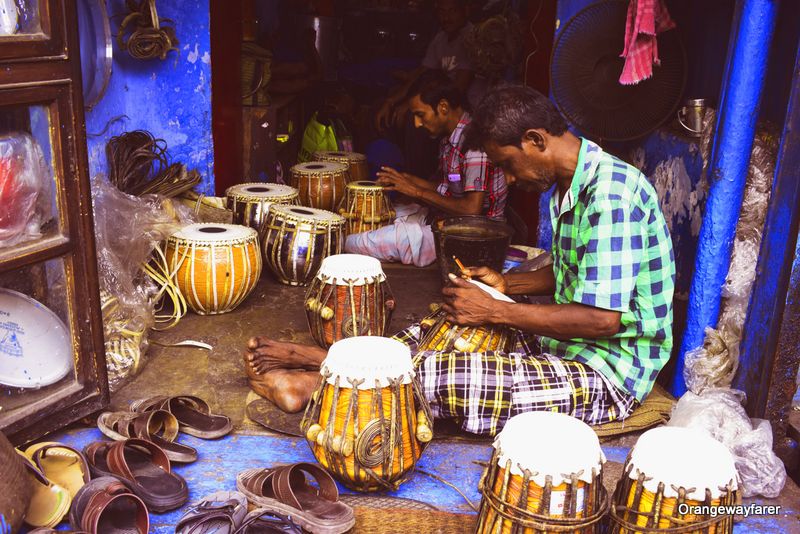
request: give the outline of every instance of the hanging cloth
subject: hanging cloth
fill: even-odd
[[[651,77],[653,73],[653,65],[660,65],[657,43],[657,34],[674,28],[675,24],[668,12],[663,0],[631,0],[627,12],[624,49],[620,57],[626,58],[619,82],[624,85],[633,85]]]

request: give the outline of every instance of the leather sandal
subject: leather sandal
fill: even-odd
[[[355,525],[355,517],[352,508],[338,500],[338,489],[332,477],[320,466],[309,463],[298,463],[290,465],[271,468],[246,470],[237,476],[237,489],[246,495],[251,504],[257,507],[289,517],[304,529],[316,534],[339,534],[345,532]],[[308,484],[306,473],[317,482],[318,488]]]
[[[289,517],[261,508],[259,508],[249,513],[245,518],[242,524],[235,534],[303,534],[302,528]]]
[[[44,442],[31,445],[23,452],[49,480],[62,487],[68,491],[73,499],[77,493],[91,478],[89,467],[83,454],[79,451],[67,445],[54,442]]]
[[[130,410],[136,412],[147,412],[160,409],[172,413],[176,418],[180,426],[180,431],[204,439],[215,439],[226,435],[232,431],[232,423],[229,417],[219,414],[212,414],[207,402],[195,396],[182,395],[184,396],[156,396],[137,400],[131,403]]]
[[[220,491],[205,497],[198,503],[185,512],[174,529],[176,534],[232,534],[236,533],[247,515],[247,499],[242,493],[230,491]]]
[[[17,452],[25,465],[33,490],[31,499],[26,511],[24,521],[32,527],[46,527],[51,528],[57,525],[68,513],[72,499],[68,490],[50,481],[30,459],[17,449]]]
[[[80,528],[88,534],[147,534],[149,530],[149,519],[147,507],[139,497],[132,493],[129,487],[122,481],[114,477],[101,477],[92,480],[83,487],[77,494],[70,513],[70,523],[75,528]]]
[[[184,479],[171,471],[170,463],[164,451],[153,443],[142,439],[133,438],[125,441],[111,442],[95,442],[88,445],[84,451],[94,476],[111,475],[122,479],[136,495],[140,497],[151,511],[164,512],[180,507],[188,500],[188,488]]]
[[[113,440],[122,441],[131,438],[137,438],[152,442],[164,451],[171,462],[182,463],[190,463],[197,460],[197,450],[192,447],[175,442],[178,436],[179,425],[177,419],[167,411],[161,410],[154,410],[145,413],[125,412],[105,412],[100,414],[97,421],[97,426],[102,433]]]

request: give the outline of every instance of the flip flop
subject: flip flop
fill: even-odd
[[[147,534],[149,530],[149,519],[147,507],[141,499],[131,492],[130,488],[117,478],[104,476],[92,480],[83,487],[76,496],[70,514],[70,523],[75,528],[79,527],[88,534]]]
[[[249,513],[244,520],[241,526],[234,534],[303,534],[302,528],[289,517],[265,509],[259,508]]]
[[[147,412],[159,409],[168,411],[175,416],[180,426],[180,431],[193,436],[205,439],[215,439],[226,435],[232,431],[232,423],[229,417],[219,414],[212,414],[208,403],[199,397],[184,395],[182,396],[156,396],[137,400],[131,403],[130,410],[136,412]]]
[[[298,463],[271,468],[246,470],[237,476],[237,489],[246,495],[252,505],[290,518],[304,529],[316,534],[339,534],[345,532],[355,525],[355,517],[352,508],[338,500],[338,489],[331,476],[319,466],[311,463]],[[316,487],[308,484],[306,474],[310,475],[317,483]]]
[[[39,469],[49,480],[69,491],[70,495],[73,500],[77,493],[91,478],[89,467],[83,454],[79,451],[64,444],[53,442],[44,442],[31,445],[23,452]]]
[[[84,452],[94,476],[112,475],[123,480],[136,495],[140,497],[151,511],[164,512],[178,508],[188,500],[188,490],[185,479],[172,472],[169,460],[163,450],[153,443],[142,439],[132,438],[124,441],[110,442],[95,442],[88,445]]]
[[[164,410],[155,410],[142,413],[130,412],[107,412],[101,413],[97,420],[97,426],[104,435],[116,441],[121,441],[131,438],[137,438],[152,442],[164,451],[171,462],[182,463],[190,463],[197,460],[197,450],[192,447],[176,442],[179,426],[177,419],[170,413]]]
[[[235,534],[243,522],[247,514],[247,499],[242,493],[230,491],[220,491],[205,497],[198,503],[185,512],[174,529],[176,534]]]
[[[17,449],[18,454],[22,458],[29,476],[33,490],[32,497],[27,509],[24,521],[32,527],[46,527],[51,528],[57,525],[68,513],[72,499],[68,490],[50,481],[30,459]]]

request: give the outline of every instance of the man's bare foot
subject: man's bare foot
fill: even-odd
[[[249,381],[250,387],[258,394],[274,403],[278,408],[288,413],[295,413],[303,410],[310,399],[313,392],[317,387],[320,376],[318,372],[301,370],[292,370],[276,369]]]
[[[247,351],[244,356],[248,376],[255,375],[262,375],[274,369],[297,369],[318,370],[327,353],[324,349],[316,346],[274,340],[264,337],[253,337],[248,342]]]

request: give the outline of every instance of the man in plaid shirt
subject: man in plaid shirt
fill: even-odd
[[[453,286],[443,289],[447,319],[464,326],[498,325],[516,329],[516,345],[508,352],[458,352],[416,351],[422,332],[418,323],[395,335],[415,352],[419,377],[436,416],[455,419],[469,432],[494,435],[513,414],[529,411],[555,411],[571,415],[593,425],[627,417],[651,390],[657,375],[669,358],[672,346],[672,301],[675,271],[671,240],[653,187],[637,169],[608,154],[593,142],[573,136],[552,103],[534,90],[522,87],[506,87],[490,92],[475,115],[468,134],[468,143],[482,146],[492,161],[503,169],[509,182],[543,192],[556,185],[550,206],[554,265],[531,273],[500,274],[486,268],[472,268],[463,273],[507,294],[549,295],[555,299],[553,304],[528,304],[500,302],[472,284],[451,275]],[[278,367],[319,365],[325,354],[324,350],[254,338],[244,359],[251,374]],[[292,397],[297,404],[304,405],[317,379],[298,377],[294,384],[309,379],[308,391]],[[279,403],[289,397],[277,386],[269,392]]]

